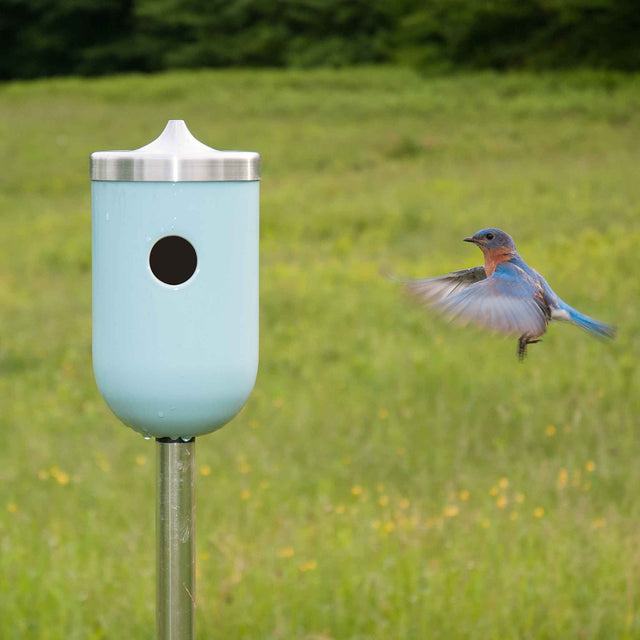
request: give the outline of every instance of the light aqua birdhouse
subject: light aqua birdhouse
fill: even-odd
[[[252,152],[220,151],[196,141],[182,120],[171,120],[157,140],[135,151],[101,151],[91,154],[93,281],[93,368],[99,390],[110,408],[124,423],[147,436],[176,439],[194,437],[219,429],[241,409],[252,391],[258,367],[258,274],[260,154]]]

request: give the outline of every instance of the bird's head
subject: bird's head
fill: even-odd
[[[464,238],[464,242],[470,242],[476,244],[482,251],[503,250],[506,252],[515,252],[516,248],[513,239],[505,232],[499,229],[493,228],[488,228],[479,231],[470,237]]]

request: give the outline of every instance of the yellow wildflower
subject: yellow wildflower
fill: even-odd
[[[489,494],[493,497],[497,496],[499,492],[499,488],[497,486],[493,486],[489,491]]]
[[[389,502],[389,500],[388,496],[384,495],[383,495],[379,497],[378,502],[380,506],[387,506]]]
[[[497,499],[496,503],[497,507],[502,509],[506,507],[508,503],[508,500],[506,496],[501,496]]]
[[[548,425],[545,429],[545,434],[549,437],[554,436],[556,432],[556,427],[553,425]]]
[[[293,547],[289,546],[281,549],[277,551],[277,554],[276,554],[278,558],[290,558],[294,556],[295,552]]]
[[[299,566],[299,571],[304,572],[315,570],[317,567],[317,561],[313,560],[304,563]]]
[[[558,473],[557,486],[558,489],[564,489],[566,486],[568,481],[569,475],[567,469],[561,468]]]
[[[517,493],[515,499],[518,504],[519,504],[523,503],[525,499],[525,495],[522,493]]]
[[[202,464],[204,465],[201,465],[200,470],[201,475],[205,476],[209,476],[210,475],[212,470],[211,469],[210,465],[206,464]]]
[[[512,511],[509,516],[510,520],[514,521],[518,519],[519,515],[517,511]]]
[[[539,506],[534,509],[533,514],[536,518],[541,518],[543,517],[545,512],[543,508]]]
[[[389,417],[389,413],[387,409],[381,408],[378,410],[378,414],[379,418],[383,420],[388,418]]]
[[[392,522],[388,522],[384,524],[384,530],[386,533],[390,533],[395,530],[395,524]]]
[[[501,478],[500,479],[498,485],[501,489],[505,489],[509,486],[509,482],[508,478],[504,477],[503,477]]]
[[[240,496],[242,500],[248,500],[251,496],[251,491],[246,489],[241,492]]]
[[[467,490],[463,490],[461,491],[460,491],[458,496],[461,501],[466,501],[468,500],[470,496],[470,492]]]
[[[408,509],[410,505],[410,500],[406,497],[401,499],[399,504],[400,508],[404,510]]]
[[[346,509],[345,505],[341,504],[340,504],[336,506],[335,511],[338,514],[343,514],[345,513]]]
[[[14,502],[9,502],[6,507],[8,512],[11,513],[15,513],[18,509],[18,507],[16,503]]]
[[[360,485],[356,485],[351,488],[351,494],[355,497],[361,496],[363,492],[363,487]]]
[[[459,513],[459,509],[457,505],[448,505],[444,508],[443,513],[443,515],[447,517],[454,517],[458,515]]]
[[[589,460],[586,464],[585,467],[586,471],[590,473],[594,471],[596,467],[595,463],[593,460]]]
[[[142,466],[146,464],[147,460],[147,457],[144,455],[138,455],[135,460],[135,461],[138,466]]]
[[[598,518],[593,521],[592,525],[594,529],[598,529],[603,528],[606,526],[606,520],[603,518]]]

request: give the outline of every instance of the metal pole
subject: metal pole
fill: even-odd
[[[195,438],[185,442],[181,440],[175,441],[168,438],[157,438],[157,471],[156,537],[157,577],[156,608],[156,640],[193,640],[195,636],[195,579],[194,546],[194,494]]]

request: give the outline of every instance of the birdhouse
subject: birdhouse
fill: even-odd
[[[182,120],[171,120],[157,140],[136,150],[95,152],[91,155],[90,170],[92,185],[93,330],[93,368],[99,390],[112,411],[127,425],[147,436],[175,439],[194,437],[219,429],[241,409],[252,391],[258,367],[258,274],[260,154],[253,152],[221,151],[206,146],[193,137]]]

